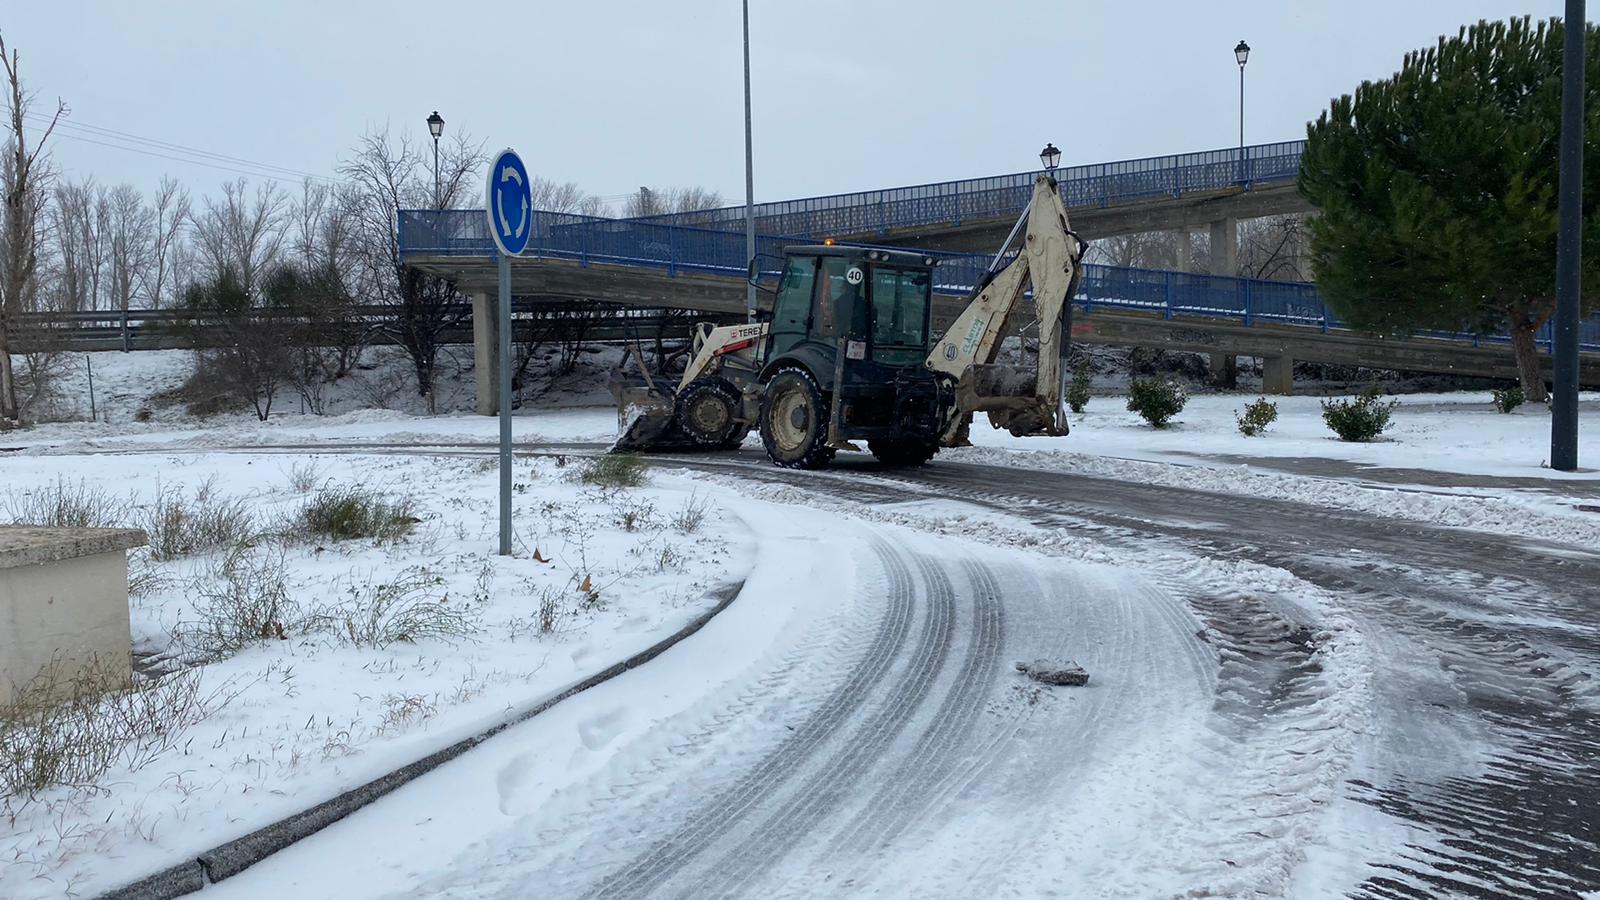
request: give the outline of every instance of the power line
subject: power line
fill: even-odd
[[[97,126],[63,119],[57,123],[57,135],[64,138],[188,164],[274,181],[299,181],[305,179],[332,184],[338,181],[332,177],[221,154],[169,142],[161,141]],[[52,117],[26,111],[23,117],[41,125],[47,125]],[[129,146],[129,141],[147,146]]]
[[[245,165],[257,169],[272,170],[299,177],[326,178],[314,173],[217,153],[170,142],[162,141],[85,123],[63,120],[62,126],[117,140],[134,142],[158,148],[210,158],[222,162]],[[42,114],[28,113],[27,116],[43,119]]]

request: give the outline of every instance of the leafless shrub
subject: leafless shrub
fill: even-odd
[[[615,521],[624,531],[633,532],[657,527],[656,511],[654,505],[644,500],[640,500],[617,510]]]
[[[12,524],[46,527],[117,527],[126,523],[129,509],[128,501],[114,496],[101,488],[92,486],[81,480],[75,483],[58,478],[54,483],[31,489],[8,491],[5,500],[6,513]]]
[[[322,471],[321,467],[314,461],[307,460],[293,464],[287,473],[290,487],[294,492],[302,494],[309,493],[315,488],[320,478]]]
[[[264,640],[285,640],[290,634],[306,630],[300,608],[290,594],[283,551],[279,548],[245,543],[237,546],[221,560],[209,575],[196,580],[193,592],[193,619],[180,622],[174,630],[175,641],[185,648],[208,657],[224,656]]]
[[[436,593],[444,580],[423,568],[414,567],[403,571],[392,581],[355,584],[350,586],[343,601],[318,613],[319,618],[331,623],[339,638],[357,646],[383,648],[398,642],[411,643],[432,638],[448,639],[470,635],[478,629],[478,619],[473,613],[449,605],[448,596]]]
[[[251,537],[256,529],[255,516],[243,498],[223,498],[215,495],[213,483],[209,481],[197,487],[188,499],[180,489],[159,487],[152,502],[140,510],[137,523],[146,531],[149,540],[147,552],[152,560],[168,560],[237,545]]]
[[[136,678],[130,685],[119,669],[96,658],[83,667],[66,667],[57,659],[17,691],[9,704],[0,707],[0,798],[7,809],[17,798],[28,804],[44,791],[59,787],[77,791],[103,790],[99,780],[115,765],[135,770],[149,764],[180,743],[188,729],[208,717],[236,694],[230,682],[208,693],[202,689],[200,670],[188,669],[157,679]]]
[[[700,529],[711,509],[712,504],[709,498],[703,498],[694,491],[671,517],[670,524],[679,532],[686,535],[695,533]]]

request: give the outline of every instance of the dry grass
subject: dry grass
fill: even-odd
[[[209,575],[196,580],[193,591],[193,618],[180,622],[174,630],[174,639],[186,649],[206,657],[226,656],[262,640],[283,639],[303,629],[303,618],[289,591],[284,553],[280,548],[245,543],[237,546],[219,562]]]
[[[336,540],[371,538],[384,542],[397,541],[411,533],[420,520],[415,516],[412,501],[406,498],[390,500],[369,489],[358,487],[328,487],[320,490],[302,507],[296,520],[288,530],[310,536]]]
[[[151,559],[161,561],[208,552],[237,545],[253,536],[257,525],[254,514],[243,498],[224,498],[216,494],[213,481],[207,481],[194,489],[187,498],[180,489],[158,487],[152,502],[139,511],[138,526],[145,530],[149,540],[147,551]]]
[[[317,618],[330,625],[339,638],[357,646],[383,648],[395,643],[411,643],[428,639],[447,639],[468,636],[478,630],[478,619],[472,612],[451,606],[446,595],[439,593],[444,579],[422,568],[409,568],[392,581],[355,584],[350,587],[344,601],[318,611]]]
[[[702,526],[712,507],[711,501],[707,498],[701,498],[697,492],[691,494],[671,517],[670,522],[673,528],[685,535],[696,533]]]
[[[58,659],[17,691],[10,704],[0,707],[0,797],[14,813],[13,801],[32,802],[44,791],[61,788],[77,791],[102,791],[101,778],[115,766],[137,771],[180,744],[188,730],[231,699],[230,685],[205,693],[198,670],[186,670],[158,679],[136,678],[131,684],[117,674],[119,667],[93,660],[83,668],[63,666]]]
[[[28,490],[8,491],[5,498],[5,513],[12,524],[46,527],[121,527],[128,521],[129,501],[114,496],[99,487],[93,487],[82,481],[74,482],[59,479],[52,484]]]

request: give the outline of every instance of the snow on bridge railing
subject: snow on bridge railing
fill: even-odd
[[[1183,316],[1230,319],[1248,326],[1262,323],[1312,327],[1325,332],[1350,330],[1323,302],[1315,285],[1311,284],[1087,264],[1076,302],[1085,309],[1120,308],[1157,312],[1168,318]],[[571,259],[582,265],[604,263],[661,269],[673,276],[687,271],[731,275],[746,272],[747,260],[743,234],[714,228],[675,226],[639,220],[613,220],[535,211],[532,237],[522,257]],[[437,256],[490,257],[494,252],[483,210],[408,210],[400,212],[398,240],[402,258]],[[935,280],[937,292],[963,296],[971,292],[987,270],[991,256],[915,250],[940,258]],[[808,236],[757,235],[757,254],[770,259],[781,258],[785,247],[814,241]],[[1507,343],[1505,334],[1477,335],[1463,332],[1417,332],[1418,336],[1481,344]],[[1600,352],[1600,318],[1598,314],[1582,323],[1579,340],[1584,351]],[[1537,337],[1542,346],[1550,347],[1552,332],[1548,324]],[[567,227],[591,224],[604,227]]]

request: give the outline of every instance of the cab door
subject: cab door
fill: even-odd
[[[817,262],[815,256],[796,256],[789,259],[774,302],[773,314],[769,332],[771,339],[771,350],[768,358],[776,358],[806,339],[812,312],[812,300]]]

